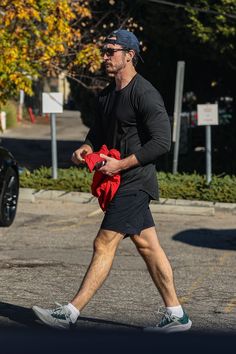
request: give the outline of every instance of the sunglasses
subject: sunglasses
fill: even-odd
[[[110,57],[114,55],[115,52],[120,51],[128,51],[127,49],[119,48],[118,49],[112,48],[102,48],[101,51],[102,56],[106,55]]]

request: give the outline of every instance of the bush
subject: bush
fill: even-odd
[[[184,199],[197,200],[211,201],[218,202],[225,202],[236,203],[236,176],[227,176],[221,177],[213,176],[210,184],[208,185],[204,176],[195,174],[178,174],[174,175],[169,173],[162,173],[158,173],[158,177],[160,188],[160,194],[162,198]]]
[[[72,167],[68,169],[58,169],[58,179],[52,179],[52,173],[51,168],[41,167],[41,168],[32,172],[25,170],[21,173],[20,178],[20,186],[24,188],[32,188],[38,190],[42,189],[53,190],[77,191],[84,192],[90,192],[90,187],[92,180],[92,175],[84,168],[78,168]]]
[[[160,196],[163,198],[180,199],[201,200],[219,202],[227,202],[236,203],[236,176],[225,176],[221,177],[213,176],[211,184],[207,185],[205,178],[203,176],[195,174],[178,174],[174,175],[170,173],[158,172],[158,178],[160,189]],[[32,172],[25,170],[20,177],[20,186],[26,188],[32,188],[38,190],[42,189],[53,190],[59,190],[85,192],[91,192],[90,188],[92,180],[92,174],[88,172],[86,168],[78,168],[72,167],[68,169],[58,169],[58,179],[54,180],[51,176],[51,169],[43,167]]]
[[[10,128],[15,127],[17,124],[17,106],[16,102],[12,101],[8,101],[5,105],[1,107],[1,111],[5,111],[6,113],[6,125],[7,129]]]

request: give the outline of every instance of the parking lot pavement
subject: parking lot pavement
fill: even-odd
[[[43,328],[35,319],[30,309],[35,304],[45,307],[53,306],[55,302],[66,303],[76,292],[91,258],[93,241],[102,219],[102,213],[96,213],[98,206],[95,202],[86,204],[62,202],[51,200],[41,200],[36,203],[24,201],[19,203],[18,213],[14,224],[9,228],[0,228],[0,253],[1,283],[0,328]],[[192,332],[215,333],[221,332],[235,334],[236,330],[236,285],[234,280],[236,264],[236,234],[235,215],[216,212],[216,215],[206,216],[153,213],[162,244],[173,266],[178,294],[193,322]],[[154,313],[162,302],[146,270],[145,265],[130,240],[126,239],[120,244],[110,276],[83,312],[77,324],[78,329],[109,329],[134,331],[141,327],[155,323]]]

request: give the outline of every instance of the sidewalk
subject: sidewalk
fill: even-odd
[[[41,117],[36,119],[36,123],[34,124],[27,120],[25,120],[18,124],[18,126],[12,129],[9,129],[4,132],[0,132],[0,139],[10,138],[27,140],[30,139],[36,139],[49,140],[51,139],[50,124],[50,118]],[[88,132],[88,128],[82,122],[79,111],[70,111],[66,110],[62,113],[56,115],[56,121],[57,139],[60,140],[74,141],[75,140],[83,140]]]
[[[225,212],[233,214],[236,214],[236,203],[225,203],[190,200],[172,199],[168,199],[160,198],[159,202],[155,201],[151,202],[151,211],[154,213],[164,213],[197,215],[214,216],[216,212]],[[63,202],[79,203],[85,204],[89,203],[96,204],[98,206],[97,213],[103,213],[98,204],[97,199],[93,195],[89,193],[75,192],[71,192],[51,190],[42,190],[38,191],[34,189],[26,188],[20,188],[20,201],[32,202],[32,203],[44,200],[53,200]]]

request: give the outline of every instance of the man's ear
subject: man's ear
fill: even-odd
[[[128,62],[132,61],[133,57],[135,56],[135,52],[132,50],[131,50],[127,53],[128,55],[128,61],[127,59]]]

